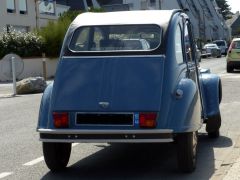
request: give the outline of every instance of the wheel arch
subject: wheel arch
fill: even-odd
[[[214,74],[206,73],[202,73],[200,77],[200,81],[202,90],[202,94],[204,109],[203,109],[205,117],[203,118],[206,119],[211,119],[211,117],[213,117],[219,114],[220,114],[220,110],[219,105],[222,99],[222,85],[220,77]]]
[[[48,124],[49,118],[49,114],[51,102],[51,98],[53,86],[53,83],[52,83],[48,85],[43,94],[41,101],[39,112],[38,122],[37,129],[42,128],[47,128],[49,123]]]

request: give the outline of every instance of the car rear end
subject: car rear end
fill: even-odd
[[[227,55],[227,51],[228,49],[227,44],[225,40],[217,40],[212,42],[214,43],[218,46],[221,51],[222,56],[223,55]]]
[[[227,72],[231,72],[235,69],[240,69],[240,38],[236,38],[234,39],[233,39],[229,48],[227,56]]]
[[[164,63],[165,55],[156,55],[157,48],[160,46],[160,39],[162,31],[160,26],[152,24],[142,25],[115,25],[93,26],[86,26],[80,27],[74,31],[69,43],[66,47],[66,53],[60,60],[53,87],[47,127],[37,129],[40,133],[40,139],[45,142],[60,142],[64,143],[69,142],[173,142],[173,130],[167,129],[164,121],[160,121],[160,115],[161,101],[163,89]],[[148,48],[144,48],[140,42],[145,42],[149,43]],[[136,42],[140,44],[136,49]],[[131,37],[135,34],[134,38]]]

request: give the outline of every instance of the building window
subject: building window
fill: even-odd
[[[26,0],[19,0],[19,13],[22,14],[27,14],[27,4]]]
[[[141,1],[141,10],[145,10],[148,9],[148,6],[146,1]]]
[[[15,8],[15,0],[7,0],[7,12],[10,13],[15,13],[16,9]]]
[[[55,4],[53,0],[42,0],[39,4],[39,13],[42,14],[55,15]]]
[[[19,32],[23,32],[24,33],[29,32],[30,28],[29,26],[25,26],[11,25],[7,24],[9,25],[6,25],[7,32],[14,31],[12,30]]]

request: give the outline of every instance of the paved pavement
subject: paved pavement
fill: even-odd
[[[233,158],[230,157],[226,159],[230,160],[228,162],[224,162],[221,166],[214,174],[211,179],[216,180],[222,179],[225,180],[240,180],[240,156],[239,158],[240,153],[240,136],[234,146],[235,150],[237,149],[237,152],[235,151],[231,151],[234,152],[233,157]],[[13,97],[12,96],[13,92],[11,83],[0,83],[0,98],[15,98]],[[228,155],[230,154],[232,153],[228,153]],[[237,153],[237,155],[235,154]],[[238,158],[236,158],[237,156]]]
[[[7,97],[11,97],[13,93],[13,87],[12,83],[1,83],[0,81],[0,98]]]
[[[0,98],[6,98],[13,97],[13,83],[11,82],[0,82]],[[48,85],[51,81],[52,83],[52,80],[48,80],[47,83]]]

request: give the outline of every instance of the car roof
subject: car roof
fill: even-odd
[[[240,41],[240,38],[235,38],[231,41]]]
[[[144,10],[140,11],[125,11],[111,12],[95,13],[89,12],[78,15],[72,23],[72,28],[81,26],[98,25],[117,25],[138,24],[156,24],[162,26],[166,26],[169,22],[172,16],[177,10]]]
[[[209,44],[205,44],[205,46],[216,46],[216,44],[212,43],[207,43]]]
[[[224,40],[215,40],[212,42],[227,42]]]

